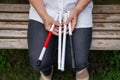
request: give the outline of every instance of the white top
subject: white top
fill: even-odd
[[[58,12],[64,13],[68,11],[70,11],[74,8],[77,3],[78,0],[43,0],[44,2],[45,7],[47,12],[51,17],[55,18],[56,14],[60,13]],[[92,22],[93,24],[92,20],[92,16],[93,2],[90,2],[84,10],[80,13],[78,17],[78,21],[76,27],[77,28],[81,28],[92,27],[93,26]],[[40,22],[43,23],[42,19],[41,18],[38,14],[37,12],[31,4],[30,4],[29,19],[32,19]]]

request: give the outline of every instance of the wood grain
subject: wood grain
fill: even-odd
[[[91,47],[91,50],[120,50],[120,40],[113,40],[107,39],[109,40],[99,39],[93,39]],[[25,39],[0,39],[0,49],[28,49],[27,42],[27,40]]]
[[[93,22],[106,23],[120,23],[120,14],[93,14]]]
[[[16,12],[14,13],[18,12],[16,13],[21,12],[27,12],[28,14],[29,9],[29,5],[27,4],[11,4],[13,5],[9,4],[0,4],[0,12]]]
[[[28,49],[27,46],[27,40],[25,39],[0,39],[0,49]]]
[[[27,36],[27,31],[25,30],[0,30],[0,38],[26,38]],[[93,31],[93,38],[102,39],[120,39],[120,31]]]
[[[0,21],[28,21],[28,13],[0,13]]]
[[[120,40],[116,40],[114,39],[115,40],[107,39],[103,40],[105,39],[93,39],[91,47],[91,50],[120,50]]]
[[[0,22],[0,30],[27,30],[28,26],[28,22]]]
[[[29,14],[28,16],[29,9],[29,5],[27,4],[0,4],[0,49],[28,49],[27,44],[27,39],[26,41],[27,35],[28,24]],[[120,50],[120,5],[95,5],[93,9],[93,23],[94,21],[93,30],[93,42],[92,40],[91,50]]]
[[[28,22],[0,22],[0,29],[3,30],[27,30],[28,26]],[[104,30],[102,31],[106,30],[110,30],[115,31],[115,30],[120,31],[120,23],[94,23],[93,28],[93,30]]]
[[[13,5],[9,4],[0,4],[0,12],[18,12],[16,13],[21,12],[25,12],[25,13],[29,11],[29,5],[27,4],[11,4]],[[94,5],[93,13],[99,13],[97,14],[102,13],[120,13],[120,5]]]
[[[28,14],[26,13],[13,13],[15,14],[11,13],[0,13],[0,21],[28,21]],[[94,14],[93,17],[93,21],[96,22],[108,22],[111,23],[109,22],[114,23],[112,22],[120,23],[120,14]]]
[[[94,23],[93,28],[93,30],[104,30],[102,31],[106,30],[111,31],[109,30],[114,31],[116,31],[114,30],[120,31],[120,23]]]
[[[26,38],[27,36],[27,31],[25,30],[0,30],[0,38]]]
[[[93,12],[93,13],[97,14],[102,13],[102,14],[106,13],[110,14],[108,13],[115,13],[116,14],[120,13],[120,5],[119,4],[117,5],[94,5]]]

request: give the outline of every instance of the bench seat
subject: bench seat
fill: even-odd
[[[27,4],[0,4],[0,49],[28,49],[27,44],[27,35],[28,19],[29,5]],[[93,39],[91,47],[91,50],[120,50],[120,5],[95,5],[93,11],[93,20],[94,24],[93,29]]]

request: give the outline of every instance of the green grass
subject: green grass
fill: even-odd
[[[33,69],[29,63],[29,55],[27,50],[0,50],[0,80],[39,80],[39,72],[37,72]],[[90,51],[89,58],[89,65],[88,69],[90,74],[90,80],[120,80],[120,51]],[[58,63],[54,62],[54,73],[53,80],[75,80],[74,77],[74,73],[71,71],[67,69],[63,72],[57,70],[57,64]]]
[[[120,66],[119,68],[120,64],[120,51],[104,51],[106,52],[102,51],[98,51],[100,52],[95,53],[97,52],[93,52],[93,54],[90,54],[89,58],[90,57],[89,61],[90,59],[90,63],[89,70],[92,70],[90,71],[91,75],[91,80],[97,80],[95,79],[100,80],[120,80]]]

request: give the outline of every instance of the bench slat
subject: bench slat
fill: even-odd
[[[110,23],[108,22],[113,23],[115,22],[120,23],[120,14],[94,14],[93,17],[93,21],[96,22],[102,22],[102,23],[107,22]]]
[[[120,40],[111,40],[97,39],[93,39],[91,47],[91,50],[120,50]],[[27,44],[27,40],[25,39],[0,39],[0,49],[28,49]]]
[[[28,12],[29,10],[29,5],[27,4],[0,4],[0,12]]]
[[[0,30],[0,38],[26,38],[27,36],[27,31],[25,30]]]
[[[93,38],[97,38],[108,39],[120,39],[120,31],[93,31]]]
[[[25,30],[0,30],[0,38],[26,38],[27,36],[27,31]],[[108,39],[106,38],[111,39],[120,39],[120,31],[93,31],[93,38],[103,38],[101,39],[105,38]]]
[[[27,39],[26,41],[27,33],[27,28],[29,5],[27,4],[0,4],[0,49],[28,49],[27,46]],[[93,19],[94,23],[93,32],[93,40],[91,50],[120,50],[120,5],[95,5],[93,11]]]
[[[0,21],[28,21],[28,13],[0,13]]]
[[[27,25],[4,25],[0,25],[1,26],[0,29],[1,30],[26,30],[28,28]]]
[[[91,46],[91,50],[120,50],[120,40],[116,40],[104,39],[106,40],[102,39],[93,39]]]
[[[11,22],[13,23],[9,22],[0,22],[0,29],[5,30],[3,29],[8,30],[16,30],[14,29],[19,30],[27,30],[28,26],[28,23],[26,22]],[[114,30],[112,31],[116,30],[120,30],[120,23],[94,23],[94,25],[93,29],[96,30]]]
[[[100,13],[114,13],[117,14],[115,13],[120,13],[120,5],[95,5],[93,9],[93,13],[99,14]]]
[[[94,23],[93,31],[94,30],[114,30],[112,31],[119,30],[120,32],[120,23]]]
[[[29,5],[27,4],[11,4],[13,5],[9,4],[0,4],[0,12],[28,12],[29,10]],[[94,8],[93,13],[120,13],[120,5],[94,5]]]
[[[0,13],[0,21],[28,21],[28,14],[26,13],[13,13],[15,14],[11,13]],[[120,14],[94,14],[93,17],[93,21],[96,22],[112,22],[110,23],[116,22],[120,23]]]
[[[25,39],[0,39],[0,49],[27,49],[27,40]]]
[[[28,22],[0,22],[1,25],[24,25],[28,24]]]

